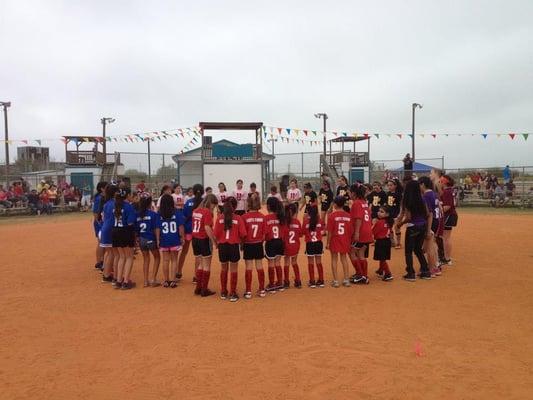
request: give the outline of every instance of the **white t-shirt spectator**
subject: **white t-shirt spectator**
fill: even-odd
[[[234,189],[232,193],[232,196],[237,200],[237,204],[236,211],[245,211],[246,209],[246,203],[248,195],[247,191],[243,189],[239,190],[240,189]]]
[[[290,203],[298,202],[301,200],[302,196],[301,192],[299,188],[295,188],[293,189],[289,188],[287,192],[287,198]]]
[[[229,196],[228,192],[226,191],[222,192],[215,193],[218,201],[219,206],[221,206],[222,207],[224,203]]]

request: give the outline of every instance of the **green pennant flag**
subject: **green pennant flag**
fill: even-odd
[[[378,140],[379,138],[379,134],[374,134],[374,135]]]
[[[317,135],[317,131],[312,131],[313,135],[317,136],[315,135]]]
[[[525,133],[521,135],[525,138],[523,139],[527,141],[529,134],[528,133]]]

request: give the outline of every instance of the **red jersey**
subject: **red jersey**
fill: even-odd
[[[210,211],[206,208],[198,208],[192,211],[192,234],[193,238],[204,239],[208,237],[205,228],[207,225],[212,227],[213,223],[213,217]]]
[[[281,232],[281,225],[279,220],[276,214],[267,214],[264,218],[264,227],[265,239],[266,241],[276,239],[282,239]]]
[[[359,230],[359,237],[358,242],[363,243],[369,243],[373,242],[372,229],[372,224],[370,212],[368,204],[365,200],[360,199],[356,199],[352,205],[350,213],[353,220],[354,226],[357,219],[361,220],[361,224]]]
[[[299,251],[300,245],[300,238],[302,234],[302,229],[300,221],[295,218],[293,218],[288,226],[283,224],[282,230],[282,234],[284,241],[284,255],[292,257],[297,255]]]
[[[451,207],[447,210],[449,211],[444,212],[444,216],[453,215],[451,214],[456,214],[455,205],[455,198],[453,190],[453,188],[449,187],[444,189],[441,195],[442,206],[447,206]]]
[[[373,235],[376,240],[381,239],[385,239],[390,237],[390,228],[391,228],[385,219],[378,219],[374,225],[372,229],[372,231]]]
[[[257,211],[250,211],[242,216],[246,230],[246,234],[245,243],[260,243],[264,241],[265,231],[264,227],[265,215]]]
[[[239,215],[235,214],[232,215],[232,226],[230,230],[225,230],[224,217],[221,213],[216,220],[214,230],[214,234],[219,244],[225,243],[234,244],[239,244],[246,235],[246,230],[243,221]]]
[[[317,242],[322,241],[322,234],[324,227],[321,220],[319,219],[315,228],[312,232],[310,229],[310,219],[307,215],[304,220],[303,229],[303,231],[305,235],[305,239],[306,243],[311,242]]]
[[[330,235],[330,251],[338,253],[349,253],[350,251],[353,232],[353,224],[350,214],[342,210],[338,210],[331,213],[328,218],[327,229]]]

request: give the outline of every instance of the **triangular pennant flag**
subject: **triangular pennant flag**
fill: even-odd
[[[26,144],[27,145],[28,144],[28,140],[21,140],[21,142]]]
[[[397,135],[401,140],[402,138],[402,134],[397,134]]]
[[[525,138],[523,139],[527,141],[529,134],[528,133],[525,133],[521,135]]]
[[[294,129],[294,133],[297,135],[299,135],[299,131],[301,130],[298,129]]]
[[[67,143],[67,139],[63,138],[59,140],[61,140],[65,145]]]
[[[342,132],[342,135],[346,137],[347,137],[347,132]]]
[[[392,137],[392,134],[386,134],[388,138],[389,136],[389,138]]]
[[[364,133],[363,135],[365,139],[368,139],[369,138],[369,134],[368,133]]]
[[[308,136],[308,131],[307,130],[303,130],[304,135],[307,136]]]
[[[379,138],[379,134],[374,134],[374,135],[378,140]]]
[[[436,138],[436,134],[431,134],[431,136],[435,139]]]
[[[413,138],[413,134],[409,134],[407,135],[411,138]]]
[[[488,135],[485,133],[486,134],[482,134],[482,136],[485,140],[486,139]]]
[[[40,147],[42,142],[41,141],[41,140],[35,140],[36,144],[37,143]]]
[[[513,139],[514,141],[514,139],[516,135],[515,133],[509,133],[509,135],[512,141]]]
[[[317,131],[312,131],[313,135],[317,136],[315,135],[317,135]]]
[[[89,138],[85,137],[82,139],[86,142],[89,142],[91,140]]]
[[[423,138],[425,137],[425,134],[420,134],[419,136]],[[411,135],[410,135],[411,137],[413,136]]]
[[[290,128],[286,128],[287,134],[290,135],[291,131],[291,129]]]
[[[282,128],[277,128],[279,136],[280,134],[281,136],[282,130]]]

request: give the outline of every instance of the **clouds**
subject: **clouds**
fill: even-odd
[[[390,132],[410,130],[410,105],[414,100],[424,104],[416,125],[424,131],[532,131],[533,119],[531,115],[533,78],[532,74],[533,52],[527,42],[533,35],[530,17],[533,7],[530,1],[471,1],[467,2],[395,1],[372,3],[357,1],[337,1],[329,3],[314,1],[261,2],[236,0],[223,2],[123,1],[66,2],[6,1],[0,4],[0,49],[5,61],[0,64],[0,97],[14,103],[9,115],[12,138],[51,137],[66,134],[99,134],[102,115],[117,117],[109,133],[139,132],[193,125],[202,120],[259,120],[279,126],[318,129],[321,123],[313,117],[313,112],[328,111],[331,129]],[[473,163],[503,163],[511,159],[527,163],[532,144],[503,143],[496,149],[481,142],[464,141],[458,151],[456,142],[421,142],[418,154],[445,154],[456,164],[463,162],[467,153]],[[373,152],[376,158],[392,158],[410,148],[409,141],[393,142],[384,140]],[[170,143],[154,146],[156,151],[171,151]],[[123,148],[142,151],[133,144]],[[52,150],[59,157],[61,145]]]

